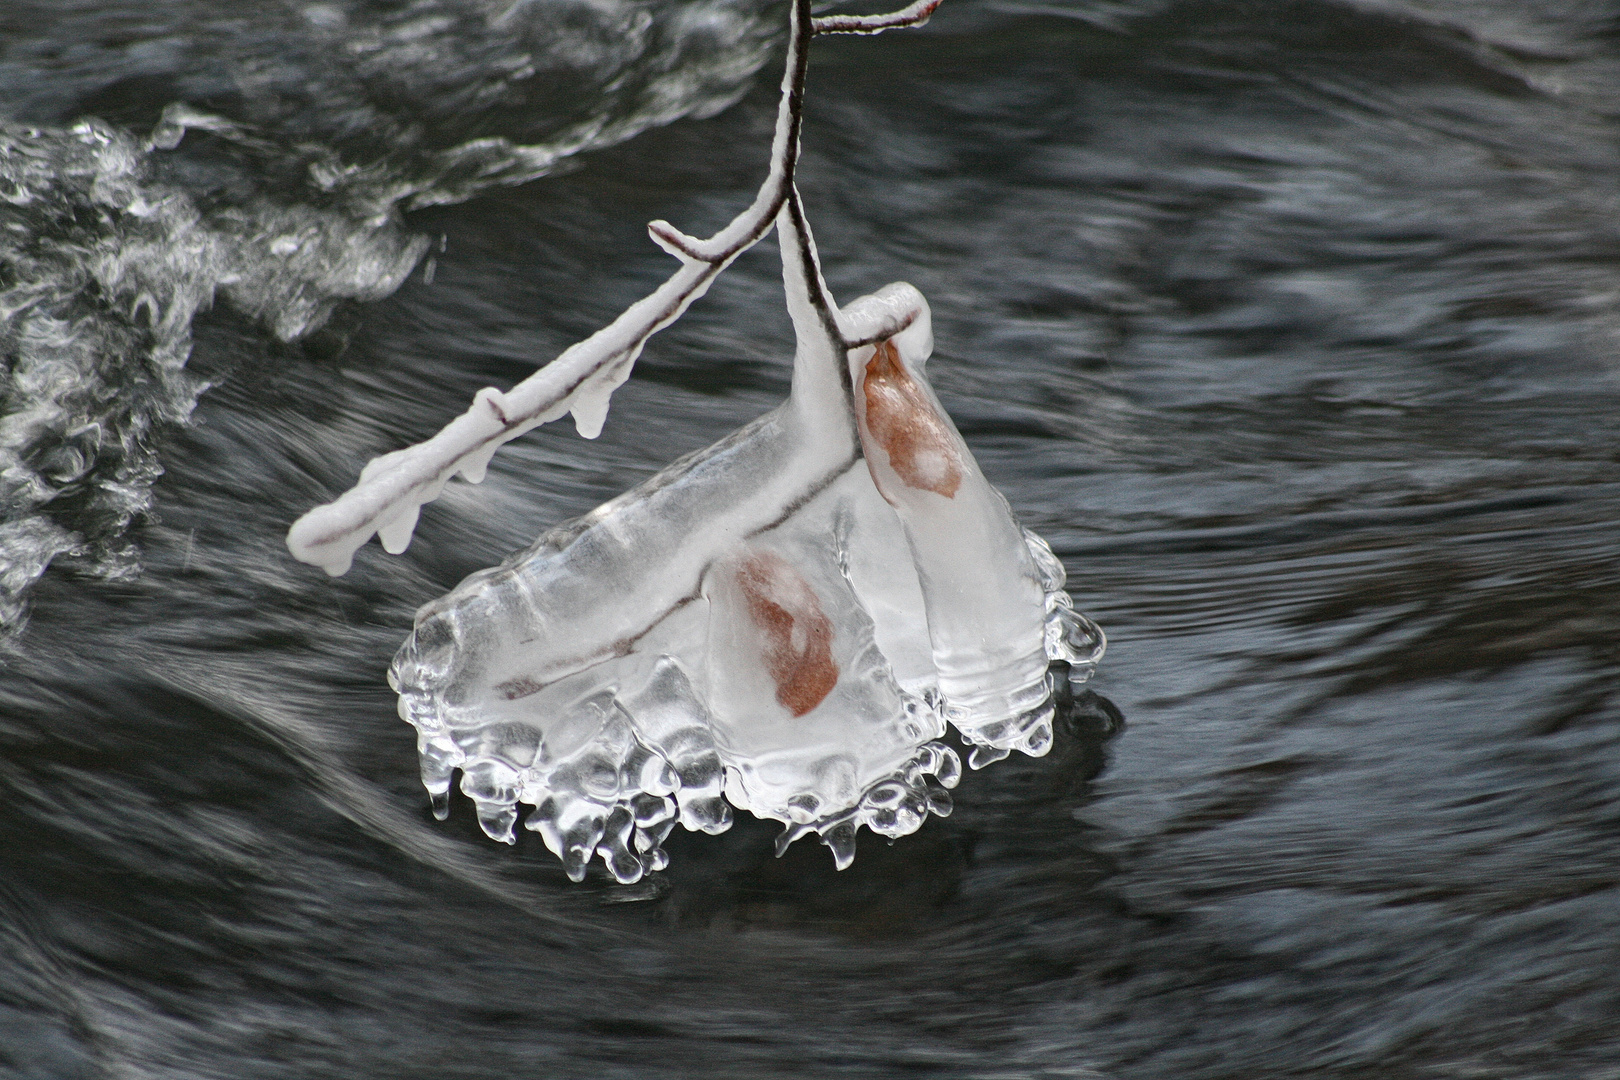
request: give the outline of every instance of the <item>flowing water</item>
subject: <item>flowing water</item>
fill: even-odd
[[[1113,642],[1097,677],[1063,711],[1054,749],[965,776],[952,813],[888,847],[868,834],[847,872],[808,840],[773,858],[775,826],[743,816],[728,834],[673,834],[670,868],[623,887],[598,870],[577,886],[531,832],[511,848],[486,841],[465,798],[435,823],[384,673],[420,603],[777,404],[786,393],[791,343],[772,243],[744,257],[682,321],[653,340],[596,443],[554,424],[504,449],[482,486],[452,485],[399,558],[370,545],[337,581],[287,556],[287,524],[351,484],[366,458],[430,435],[486,385],[509,386],[658,283],[675,266],[642,231],[652,217],[704,236],[748,201],[763,172],[785,11],[753,0],[277,0],[6,0],[0,4],[0,620],[0,1075],[14,1077],[859,1078],[1620,1077],[1620,362],[1620,17],[1595,0],[949,0],[925,30],[816,42],[800,184],[837,297],[908,279],[932,301],[937,347],[929,374],[989,477],[1065,561],[1071,592]]]

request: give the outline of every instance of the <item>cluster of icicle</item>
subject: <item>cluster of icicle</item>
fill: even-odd
[[[774,225],[781,237],[787,302],[797,339],[791,395],[784,405],[583,517],[551,530],[525,551],[423,607],[389,674],[404,718],[418,730],[423,780],[442,819],[455,769],[489,836],[512,843],[519,802],[534,808],[525,820],[579,881],[595,856],[624,884],[668,864],[662,845],[675,825],[716,834],[730,826],[732,806],[785,824],[777,849],[813,831],[830,846],[839,869],[851,862],[860,825],[891,839],[917,830],[930,813],[946,815],[961,762],[942,739],[949,724],[972,749],[969,764],[977,769],[1016,750],[1039,757],[1052,745],[1054,660],[1074,682],[1088,677],[1105,647],[1101,631],[1071,607],[1061,565],[1044,542],[1017,524],[932,392],[923,369],[933,341],[927,301],[901,283],[839,308],[827,293],[793,180],[807,40],[816,32],[867,32],[921,21],[939,0],[926,0],[890,17],[810,20],[807,0],[797,0],[771,174],[754,205],[714,238],[699,241],[656,221],[652,236],[683,263],[667,285],[509,393],[482,390],[471,409],[433,440],[372,462],[355,489],[297,522],[288,539],[296,556],[340,574],[373,532],[395,553],[407,545],[419,509],[456,473],[477,481],[498,444],[570,410],[584,434],[594,434],[647,336],[677,317],[721,269]]]

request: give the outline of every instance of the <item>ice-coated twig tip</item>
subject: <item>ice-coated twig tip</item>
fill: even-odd
[[[838,15],[815,18],[812,23],[813,31],[816,35],[827,34],[857,34],[868,35],[880,33],[888,29],[920,26],[926,23],[943,0],[917,0],[901,10],[885,14],[866,16]]]
[[[682,232],[663,220],[656,220],[648,224],[649,234],[654,241],[667,252],[683,260],[708,261],[702,252],[702,241]]]

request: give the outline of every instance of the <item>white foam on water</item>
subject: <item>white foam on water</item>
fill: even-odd
[[[514,5],[502,14],[478,5],[429,4],[388,12],[340,0],[305,6],[303,31],[282,39],[220,31],[207,7],[173,15],[200,40],[227,40],[249,51],[276,40],[276,55],[245,56],[237,67],[264,81],[254,124],[172,102],[148,137],[93,119],[57,128],[0,121],[0,259],[8,269],[0,297],[0,633],[22,626],[29,587],[59,557],[109,578],[139,573],[139,555],[127,529],[151,509],[164,427],[186,423],[204,386],[186,373],[193,318],[221,298],[286,342],[318,330],[340,301],[377,301],[398,289],[430,245],[410,232],[402,213],[546,175],[583,150],[610,144],[687,115],[710,116],[738,98],[771,49],[772,37],[752,4],[707,0],[651,14],[640,4]],[[524,113],[539,137],[493,136],[432,148],[416,115],[387,116],[368,87],[384,81],[408,101],[454,101],[456,109],[491,110],[533,84],[566,72],[602,91]],[[248,192],[224,195],[165,162],[183,156],[190,133],[206,133],[247,161]],[[366,130],[390,145],[381,160],[346,157],[342,135]],[[414,512],[391,517],[384,542],[395,552],[408,545]],[[601,425],[600,394],[579,403],[582,432]],[[23,97],[33,90],[25,66],[16,65],[0,79]],[[460,464],[469,480],[481,476],[488,453]],[[265,179],[288,162],[301,163],[292,179]],[[306,98],[314,105],[305,114],[285,111]],[[320,125],[329,122],[331,145],[320,143]],[[341,572],[348,559],[334,557],[327,569]],[[182,48],[163,63],[187,64]]]

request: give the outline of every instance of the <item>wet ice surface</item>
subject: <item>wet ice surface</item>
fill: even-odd
[[[155,436],[157,518],[135,522],[141,575],[109,583],[63,566],[46,573],[0,683],[0,1073],[185,1077],[388,1076],[426,1066],[451,1077],[1019,1077],[1585,1080],[1614,1073],[1620,748],[1613,313],[1615,46],[1607,10],[1571,3],[1340,4],[990,7],[950,1],[923,33],[828,45],[817,57],[803,187],[840,298],[908,279],[933,303],[937,346],[926,372],[988,478],[1061,557],[1075,602],[1111,633],[1107,662],[1056,719],[1051,752],[962,773],[952,812],[893,845],[866,839],[848,871],[809,840],[773,854],[781,824],[740,813],[724,835],[671,830],[668,867],[622,887],[599,864],[576,886],[536,832],[492,844],[459,790],[436,823],[385,672],[420,603],[775,407],[787,394],[791,344],[774,250],[755,251],[646,354],[596,444],[558,426],[513,443],[480,489],[451,486],[401,558],[371,548],[341,582],[288,561],[281,539],[293,517],[351,484],[356,462],[428,435],[484,385],[511,385],[666,274],[645,220],[717,225],[755,188],[770,88],[711,120],[649,131],[568,175],[405,218],[439,261],[430,285],[419,270],[388,300],[339,307],[319,333],[287,344],[222,303],[192,325],[198,423]],[[161,57],[132,17],[112,33],[36,30],[78,44],[32,85],[106,74],[74,56]]]

